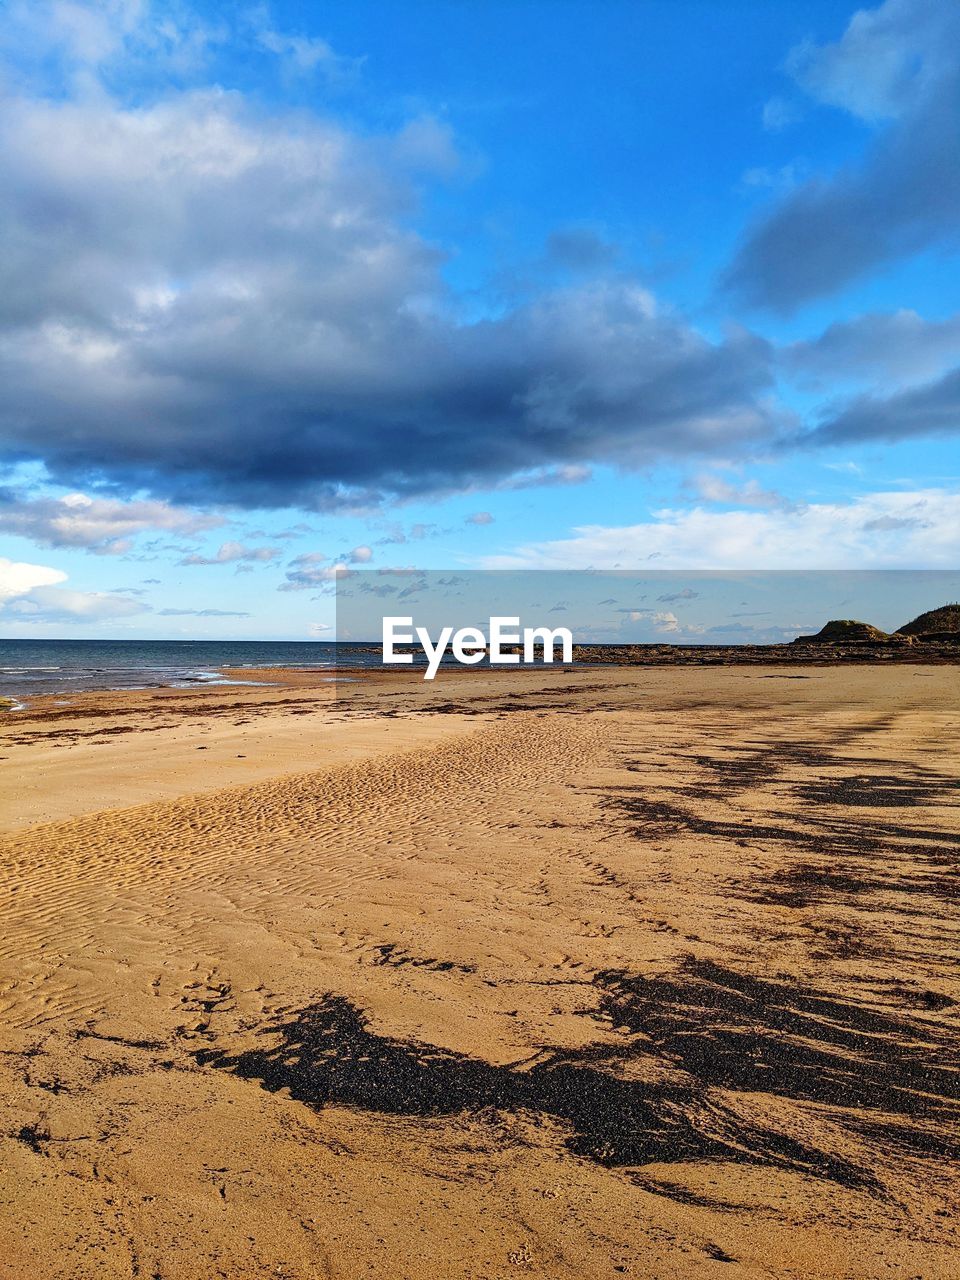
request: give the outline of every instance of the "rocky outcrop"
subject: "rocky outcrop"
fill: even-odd
[[[796,644],[882,644],[892,642],[898,643],[909,642],[905,636],[892,637],[869,623],[855,620],[831,620],[824,625],[819,632],[814,635],[799,636],[791,643]]]
[[[960,642],[960,603],[952,603],[924,613],[898,629],[897,634],[909,637],[915,637],[930,641]]]

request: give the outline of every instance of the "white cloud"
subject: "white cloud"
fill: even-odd
[[[352,564],[365,564],[370,562],[373,556],[372,548],[363,544],[352,549],[349,554],[348,559]]]
[[[774,96],[765,103],[762,110],[762,122],[765,129],[770,132],[778,132],[799,121],[803,117],[803,112],[799,104],[795,101],[778,96]]]
[[[198,554],[191,554],[181,559],[178,563],[187,566],[226,564],[239,562],[254,563],[270,563],[281,554],[281,548],[264,545],[251,547],[237,541],[228,541],[221,545],[214,557],[205,557]]]
[[[179,617],[188,616],[208,618],[213,617],[246,618],[251,616],[248,612],[224,610],[215,608],[197,609],[187,608],[183,609],[173,608],[165,608],[158,611],[158,616],[165,617],[174,616]]]
[[[664,634],[675,634],[681,630],[679,619],[672,611],[658,611],[657,610],[631,610],[626,616],[630,622],[646,622],[657,632]]]
[[[149,611],[149,606],[124,594],[104,592],[82,592],[57,585],[67,580],[67,573],[52,567],[13,561],[0,556],[0,616],[23,622],[66,622],[85,623],[119,618]]]
[[[353,571],[347,565],[340,563],[325,566],[322,562],[328,558],[321,553],[315,552],[298,556],[287,565],[286,579],[277,590],[284,591],[294,591],[321,588],[349,576]]]
[[[124,595],[100,592],[82,592],[55,586],[40,586],[7,602],[4,612],[20,621],[88,623],[122,618],[148,611],[147,606]]]
[[[857,9],[840,39],[824,46],[805,41],[791,52],[787,67],[800,85],[817,100],[843,109],[867,121],[896,117],[912,107],[955,68],[956,48],[953,42],[957,29],[954,0],[887,0],[874,9]]]
[[[734,484],[717,473],[704,472],[695,477],[694,487],[698,495],[706,501],[751,508],[789,508],[795,505],[777,491],[762,488],[756,480],[751,479],[742,484]]]
[[[284,31],[274,25],[268,3],[246,11],[246,23],[255,46],[278,59],[283,71],[304,76],[321,73],[329,87],[342,87],[356,78],[364,62],[364,57],[354,58],[338,54],[328,41],[319,36],[309,36],[298,32]],[[242,22],[240,28],[231,32],[234,43],[243,37]]]
[[[164,71],[180,74],[200,69],[210,50],[225,39],[228,31],[223,23],[211,24],[201,19],[189,4],[161,5],[153,0],[10,0],[4,7],[0,44],[14,54],[22,73],[32,72],[38,80],[54,71],[81,93],[92,94],[102,90],[104,76],[120,64],[146,78]]]
[[[130,549],[131,538],[146,530],[162,530],[180,533],[195,533],[222,523],[222,518],[179,509],[163,501],[94,498],[79,491],[59,497],[23,498],[0,490],[0,531],[29,538],[43,546],[84,548],[97,554],[121,554]]]
[[[11,598],[22,596],[36,588],[53,585],[65,581],[68,574],[54,568],[30,563],[13,561],[0,556],[0,606]]]
[[[523,545],[511,553],[481,558],[481,568],[596,569],[652,567],[659,569],[786,569],[955,568],[960,561],[960,493],[935,488],[912,492],[883,492],[864,495],[845,503],[814,503],[801,507],[761,511],[711,511],[701,507],[685,510],[662,509],[646,522],[624,527],[580,526],[571,538]]]

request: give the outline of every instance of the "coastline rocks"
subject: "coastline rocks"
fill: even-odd
[[[921,639],[928,642],[960,643],[960,603],[951,603],[926,612],[899,628],[896,634],[902,636]]]
[[[816,635],[801,635],[790,643],[797,645],[820,644],[869,644],[910,643],[909,637],[902,635],[889,635],[871,624],[856,620],[844,619],[828,621]]]

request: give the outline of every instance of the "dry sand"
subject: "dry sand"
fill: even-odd
[[[0,948],[0,1276],[5,1280],[429,1277],[922,1277],[960,1276],[958,1046],[960,696],[954,668],[895,667],[444,673],[429,692],[416,678],[364,680],[343,704],[315,677],[278,674],[278,686],[96,695],[0,717],[3,930]]]

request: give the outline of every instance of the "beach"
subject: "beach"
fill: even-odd
[[[0,715],[0,887],[4,923],[0,956],[0,1276],[3,1280],[335,1278],[704,1277],[943,1278],[960,1274],[960,996],[956,870],[960,849],[960,698],[954,666],[881,665],[441,670],[429,689],[415,672],[359,672],[348,687],[310,670],[223,673],[259,683],[76,694]]]

